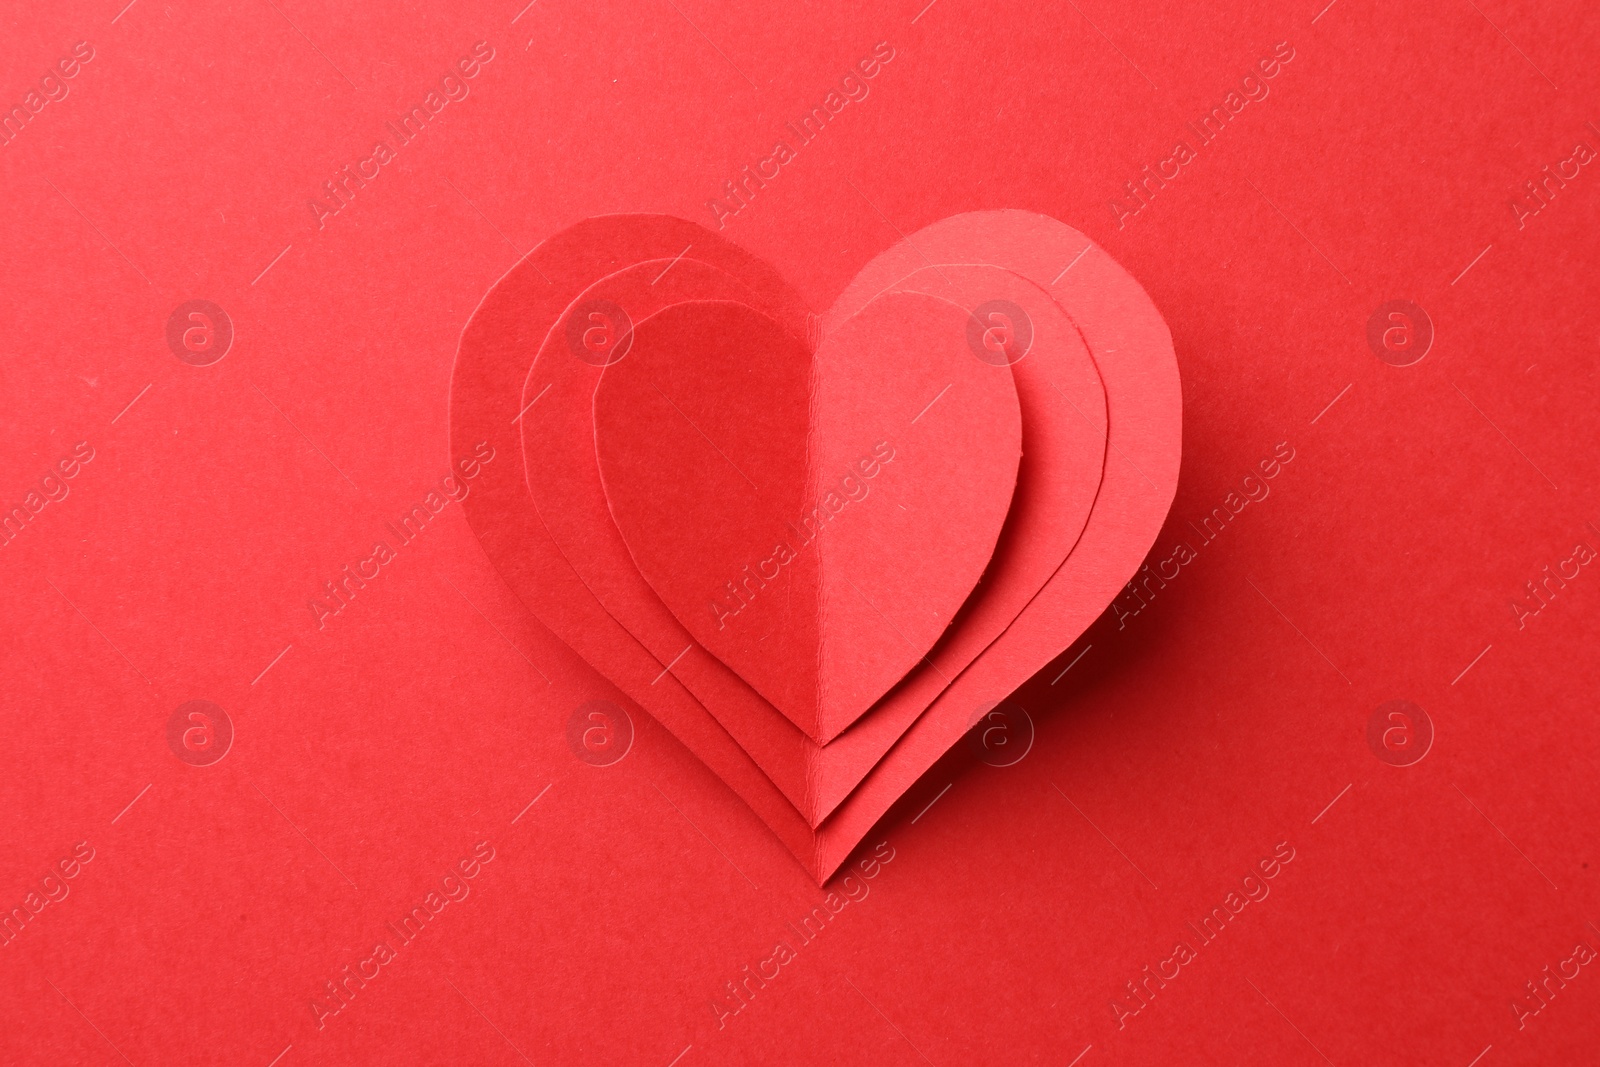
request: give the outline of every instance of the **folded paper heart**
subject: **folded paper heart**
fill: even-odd
[[[984,285],[1020,300],[1019,315],[1031,318],[1029,359],[1015,365],[1022,397],[1037,411],[1013,511],[983,584],[962,609],[962,625],[953,628],[925,662],[864,719],[825,746],[811,740],[715,657],[704,653],[639,575],[607,511],[608,505],[594,464],[589,409],[597,373],[631,349],[632,327],[623,305],[644,316],[683,300],[682,292],[721,291],[733,284],[727,275],[681,256],[639,264],[603,278],[579,294],[550,331],[527,379],[520,412],[538,405],[539,417],[521,421],[528,482],[546,528],[566,558],[606,609],[678,677],[813,826],[818,827],[937,695],[1002,630],[1061,562],[1077,536],[1098,487],[1104,434],[1103,400],[1096,372],[1076,332],[1043,293],[1003,271],[985,268]],[[601,352],[572,347],[587,332],[596,342],[619,345]],[[963,277],[955,268],[939,269],[940,278]],[[804,334],[804,315],[789,319]]]
[[[598,458],[610,512],[642,576],[694,638],[816,741],[827,742],[862,715],[924,658],[968,597],[988,564],[1012,499],[1021,447],[1021,419],[1010,369],[975,360],[965,343],[966,310],[922,293],[890,293],[874,300],[812,351],[756,310],[730,302],[676,304],[637,324],[629,356],[605,369],[594,402]]]
[[[759,815],[820,882],[839,866],[884,810],[992,704],[1057,655],[1110,601],[1147,551],[1171,501],[1181,425],[1175,362],[1164,324],[1138,285],[1074,230],[1035,214],[990,211],[944,220],[875,258],[835,303],[822,328],[771,268],[692,223],[652,215],[594,218],[547,241],[494,287],[464,331],[452,392],[452,439],[500,443],[523,464],[467,499],[468,519],[502,576],[545,624],[654,715]]]
[[[677,255],[669,260],[641,263],[603,278],[578,294],[549,332],[525,384],[519,412],[538,410],[538,418],[521,418],[529,486],[546,530],[594,596],[694,694],[814,828],[842,801],[941,689],[1003,629],[1061,561],[1080,531],[1098,485],[1105,425],[1098,376],[1076,333],[1039,290],[1004,289],[1005,271],[986,281],[1022,301],[1035,318],[1031,358],[1017,365],[1019,397],[1031,405],[1055,405],[1054,417],[1085,410],[1098,421],[1064,417],[1035,419],[1013,509],[983,584],[962,609],[963,624],[952,629],[925,662],[867,717],[825,746],[809,738],[713,656],[705,654],[637,572],[616,529],[592,457],[590,401],[600,369],[631,353],[632,327],[623,305],[644,316],[683,300],[685,292],[752,298],[750,290],[705,264]],[[793,333],[807,333],[807,315],[787,314]],[[1067,363],[1049,358],[1058,350],[1075,353]],[[600,350],[580,346],[585,334]]]

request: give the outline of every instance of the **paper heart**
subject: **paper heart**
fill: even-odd
[[[754,715],[764,704],[738,695],[738,680],[712,657],[683,646],[651,655],[635,637],[649,628],[632,619],[633,633],[602,607],[595,574],[579,574],[535,513],[527,488],[502,475],[467,500],[468,518],[502,575],[542,620],[627,693],[646,707],[751,806],[820,881],[833,871],[894,800],[963,733],[984,703],[1002,698],[1068,644],[1113,597],[1147,550],[1172,498],[1181,421],[1175,364],[1165,326],[1138,285],[1074,230],[1046,218],[1017,211],[963,215],[929,227],[874,260],[840,298],[827,322],[840,323],[878,294],[897,285],[926,291],[960,279],[916,280],[931,264],[953,266],[947,276],[978,269],[1007,272],[1055,298],[1069,312],[1104,379],[1110,429],[1103,484],[1077,547],[996,638],[985,638],[953,679],[936,679],[926,709],[907,703],[911,720],[884,730],[882,717],[917,675],[823,751],[845,748],[875,730],[894,744],[825,822],[815,827],[678,679],[693,678],[697,692],[711,692],[720,683]],[[523,395],[527,357],[592,281],[654,258],[666,266],[689,245],[706,269],[739,278],[742,297],[801,337],[815,336],[807,313],[772,270],[714,235],[678,220],[635,216],[591,220],[546,242],[490,292],[464,333],[452,391],[452,437],[459,443],[486,439],[513,448],[515,423],[539,395]],[[968,604],[940,648],[959,643],[981,598]],[[1092,406],[1080,392],[1068,405],[1080,414]],[[645,634],[653,646],[672,636],[663,629]],[[677,624],[657,603],[660,627]]]
[[[538,410],[538,418],[522,419],[522,459],[526,460],[527,497],[538,510],[542,531],[604,610],[659,660],[652,680],[672,675],[754,756],[765,773],[815,825],[823,815],[806,804],[811,776],[807,757],[821,749],[719,660],[702,650],[636,570],[627,546],[613,524],[595,460],[593,397],[604,363],[575,358],[566,338],[568,324],[587,322],[592,308],[630,308],[644,318],[691,295],[725,296],[760,302],[761,296],[720,269],[697,260],[675,257],[633,265],[605,276],[576,292],[539,347],[524,384],[518,410]],[[792,313],[785,320],[795,336],[811,336],[809,313]],[[882,741],[850,784],[854,784],[887,748],[892,738]]]
[[[599,466],[613,518],[641,574],[694,638],[818,742],[833,740],[926,657],[984,573],[1011,503],[1021,445],[1021,419],[1010,368],[976,360],[966,344],[967,310],[941,299],[912,292],[880,295],[812,351],[761,313],[732,302],[691,302],[668,307],[635,326],[628,357],[606,368],[593,401]]]
[[[673,258],[639,263],[605,276],[577,293],[549,330],[527,376],[518,410],[539,415],[520,419],[527,483],[545,530],[581,580],[610,615],[664,665],[656,679],[672,674],[728,732],[812,827],[818,827],[961,670],[1002,632],[1060,564],[1081,531],[1100,481],[1105,434],[1103,393],[1098,374],[1077,330],[1038,286],[991,267],[938,268],[938,277],[1014,300],[1032,325],[1028,358],[1012,368],[1031,420],[1016,498],[985,580],[964,605],[959,619],[925,661],[866,717],[825,746],[813,741],[691,637],[638,572],[610,514],[594,455],[592,400],[603,367],[631,345],[631,326],[613,330],[595,325],[630,308],[635,316],[648,316],[684,300],[685,294],[728,295],[750,302],[770,302],[793,336],[810,338],[809,316],[768,285],[761,296],[722,270],[689,257],[681,246]],[[593,330],[595,341],[620,346],[602,353],[574,347]],[[728,257],[713,244],[705,256],[728,266]]]

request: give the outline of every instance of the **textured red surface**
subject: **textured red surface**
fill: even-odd
[[[1600,1032],[1596,858],[1597,526],[1595,428],[1596,24],[1577,3],[973,4],[947,0],[862,12],[808,3],[753,10],[713,4],[365,6],[138,2],[9,6],[0,103],[26,111],[6,128],[2,504],[23,509],[0,550],[7,755],[0,781],[0,893],[24,913],[0,952],[2,1063],[990,1063],[1585,1063]],[[588,216],[647,210],[700,221],[774,266],[811,308],[829,308],[870,259],[939,218],[994,207],[1036,210],[1084,231],[1141,282],[1170,326],[1184,382],[1184,456],[1173,510],[1137,588],[1015,697],[1036,731],[1022,760],[996,768],[959,746],[884,817],[828,896],[702,763],[537,623],[490,564],[462,515],[510,468],[519,381],[484,452],[450,446],[449,391],[458,338],[484,293],[532,246]],[[190,299],[219,305],[234,329],[220,362],[185,312],[169,347],[168,318]],[[199,699],[227,715],[232,748],[204,766],[221,725],[174,714]],[[1369,318],[1395,299],[1425,310],[1433,336],[1417,362],[1418,316]],[[608,766],[585,729],[619,738],[629,715],[632,747]],[[723,184],[779,166],[737,202]],[[829,117],[815,137],[792,132],[816,106]]]

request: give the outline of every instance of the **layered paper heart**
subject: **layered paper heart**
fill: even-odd
[[[1117,595],[1153,542],[1173,498],[1181,443],[1181,396],[1169,332],[1140,285],[1080,233],[1048,217],[1006,210],[959,215],[929,226],[873,259],[819,318],[768,265],[701,226],[660,215],[591,218],[545,241],[493,287],[464,330],[452,384],[451,437],[458,452],[486,440],[510,460],[463,503],[471,526],[500,574],[542,622],[666,727],[759,816],[820,883],[832,874],[893,802],[988,709],[1064,650]]]

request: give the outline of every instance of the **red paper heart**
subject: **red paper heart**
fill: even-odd
[[[992,264],[1049,291],[1069,310],[1105,379],[1111,430],[1103,484],[1084,534],[1072,554],[1011,624],[950,682],[827,821],[814,830],[704,707],[677,684],[686,663],[702,661],[707,678],[726,671],[712,657],[683,647],[651,656],[608,614],[580,579],[537,518],[524,487],[501,479],[487,484],[468,501],[468,517],[502,574],[543,620],[660,720],[752,807],[820,881],[839,865],[879,816],[970,725],[982,704],[1003,697],[1088,625],[1138,565],[1168,506],[1176,473],[1180,420],[1176,370],[1164,325],[1137,284],[1079,234],[1051,220],[1019,211],[964,215],[933,225],[873,261],[840,299],[828,321],[846,318],[875,294],[892,287],[933,288],[910,277],[931,264]],[[507,427],[538,394],[517,395],[515,384],[532,349],[592,279],[652,258],[668,263],[692,243],[694,255],[739,278],[752,296],[741,298],[785,323],[796,335],[808,335],[805,312],[770,268],[711,234],[676,220],[636,216],[591,220],[546,242],[491,291],[465,331],[452,395],[454,440],[507,442]],[[876,709],[829,747],[844,746],[860,731],[879,727]],[[530,478],[540,464],[539,454],[529,451]],[[951,636],[968,634],[960,620]]]
[[[636,326],[628,357],[606,369],[595,397],[596,445],[611,513],[641,573],[693,637],[817,741],[831,741],[925,657],[984,573],[1010,506],[1020,451],[1021,420],[1010,370],[975,359],[966,342],[968,313],[955,304],[917,293],[879,296],[813,352],[756,311],[734,303],[686,303],[667,308]]]
[[[594,457],[592,397],[603,364],[631,344],[631,328],[610,329],[608,316],[651,314],[695,294],[771,302],[796,337],[810,336],[809,319],[763,282],[765,298],[725,273],[682,252],[672,258],[641,263],[605,276],[576,294],[547,333],[517,402],[528,485],[545,529],[569,564],[606,610],[664,665],[656,676],[678,678],[815,828],[854,788],[943,688],[1001,633],[1061,563],[1083,527],[1099,484],[1105,436],[1104,397],[1093,362],[1076,329],[1040,288],[995,267],[940,267],[938,277],[1016,301],[1033,317],[1031,354],[1014,368],[1020,397],[1032,416],[1017,494],[992,565],[955,625],[922,664],[870,714],[825,746],[810,739],[716,658],[699,647],[639,574],[609,514]],[[619,347],[604,355],[577,343],[593,329],[599,342],[615,337]],[[727,267],[726,252],[713,243],[706,256]]]

